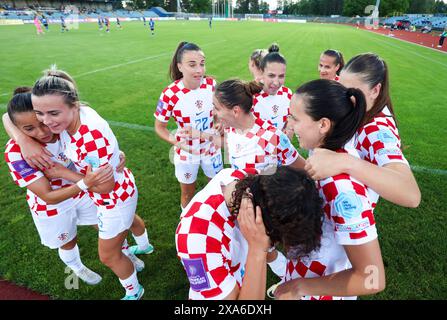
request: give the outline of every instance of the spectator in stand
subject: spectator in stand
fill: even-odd
[[[430,22],[428,22],[421,30],[422,33],[430,33],[432,30],[432,23]]]

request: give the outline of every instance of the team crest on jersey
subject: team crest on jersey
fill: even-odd
[[[185,173],[184,175],[187,180],[189,180],[192,176],[192,174],[190,173]]]
[[[59,235],[58,238],[60,241],[65,241],[68,237],[68,233],[63,233]]]
[[[275,105],[272,107],[272,110],[276,116],[277,112],[278,114],[279,106]]]
[[[203,101],[201,100],[197,100],[195,104],[199,112],[200,111],[201,111],[203,107]]]

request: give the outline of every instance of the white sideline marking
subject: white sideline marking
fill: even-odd
[[[446,54],[446,52],[434,49],[434,48],[427,47],[416,43],[401,39],[393,37],[389,37],[386,35],[378,33],[373,32],[368,30],[371,34],[381,35],[387,38],[388,39],[394,39],[411,44],[419,46],[423,48],[430,49],[436,52]],[[422,58],[440,65],[447,68],[447,64],[438,61],[420,54],[412,51],[407,51],[407,52]],[[397,45],[390,42],[379,39],[374,39],[377,41],[381,42],[399,49],[402,49],[402,47]]]
[[[172,52],[168,52],[157,55],[142,58],[126,62],[126,63],[117,64],[87,72],[83,73],[73,76],[73,78],[77,78],[96,73],[113,69],[132,64],[138,63],[143,61],[155,59],[166,56],[170,56],[174,53],[171,51]],[[226,40],[219,40],[221,41],[216,41],[201,46],[205,47],[219,43],[226,42]]]
[[[425,172],[436,175],[443,175],[443,176],[447,175],[447,170],[438,169],[434,169],[422,167],[415,165],[410,167],[412,168],[412,170],[417,172],[421,172],[421,173]]]
[[[153,127],[140,125],[136,124],[126,123],[125,122],[111,121],[107,120],[107,121],[110,125],[120,127],[133,129],[138,130],[154,132],[155,130]]]
[[[154,132],[155,130],[153,127],[140,125],[114,121],[107,121],[110,125],[119,127],[128,128],[132,129],[145,131]],[[447,170],[437,169],[427,168],[415,165],[411,167],[414,172],[428,173],[435,175],[447,175]]]
[[[447,64],[443,63],[433,59],[420,54],[412,51],[407,51],[407,52],[422,58],[434,63],[435,63],[447,68]],[[402,49],[402,47],[395,44],[390,43],[379,39],[376,39],[376,41],[379,41],[387,44],[399,49]],[[413,44],[415,43],[407,42],[409,43]],[[403,41],[405,40],[397,39]],[[425,48],[427,48],[428,47],[423,47]],[[406,42],[408,41],[404,41]],[[422,47],[424,46],[420,46]],[[429,49],[431,49],[430,47]],[[443,51],[442,53],[444,53]]]
[[[123,122],[108,120],[106,121],[112,126],[114,126],[124,128],[129,128],[129,129],[145,131],[150,132],[155,132],[155,129],[153,127],[135,124]],[[443,176],[447,175],[447,170],[437,169],[427,168],[415,165],[411,166],[412,170],[416,172],[427,173],[435,175],[443,175]],[[6,104],[0,104],[0,110],[6,110]]]

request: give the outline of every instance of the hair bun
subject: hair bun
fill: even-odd
[[[278,52],[280,51],[278,44],[274,43],[269,47],[268,51],[269,53]]]
[[[14,89],[13,94],[14,95],[24,93],[30,93],[32,92],[32,88],[30,87],[22,86],[24,87],[18,87]]]
[[[262,91],[263,88],[261,84],[256,81],[250,81],[252,82],[245,83],[244,86],[245,91],[249,94],[248,95],[252,96]]]

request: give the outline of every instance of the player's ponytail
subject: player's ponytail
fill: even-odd
[[[31,93],[32,91],[32,87],[22,86],[24,87],[19,87],[15,88],[13,92],[13,96],[21,93]]]
[[[252,106],[253,99],[253,95],[262,91],[262,86],[255,81],[250,82],[246,82],[239,79],[231,79],[223,82],[216,86],[215,92],[215,96],[219,102],[229,109],[233,109],[234,107],[239,106],[246,114],[250,113]]]
[[[178,67],[178,63],[181,63],[183,56],[184,52],[187,51],[201,51],[200,47],[193,43],[185,42],[187,41],[184,41],[180,42],[173,56],[170,66],[169,71],[169,75],[172,81],[180,80],[183,76]]]
[[[333,128],[328,136],[325,137],[323,147],[332,150],[336,150],[340,148],[353,137],[356,131],[361,127],[366,111],[366,101],[364,95],[360,89],[350,88],[344,92],[345,99],[340,99],[339,104],[344,106],[342,108],[346,109],[347,113],[337,121],[333,121]],[[339,106],[334,105],[334,109]]]
[[[247,94],[252,97],[252,96],[261,92],[263,88],[261,84],[259,82],[255,81],[250,81],[252,82],[244,82],[244,87]]]
[[[260,66],[260,68],[263,72],[269,63],[278,63],[286,65],[286,60],[283,55],[279,53],[279,46],[275,43],[274,43],[269,47],[268,52],[269,52],[262,60]]]
[[[323,118],[330,120],[331,124],[331,128],[323,140],[321,147],[332,150],[336,150],[342,148],[354,135],[361,125],[366,112],[366,100],[361,90],[352,88],[348,89],[336,81],[331,80],[319,79],[304,84],[297,89],[296,94],[303,98],[305,111],[314,121],[318,121]]]
[[[38,97],[48,95],[59,95],[64,97],[64,102],[70,107],[74,107],[79,105],[79,99],[78,92],[75,81],[73,79],[69,74],[61,70],[58,70],[55,65],[52,65],[50,69],[44,71],[44,75],[35,83],[32,90],[32,94]]]
[[[269,52],[265,49],[258,49],[254,50],[250,57],[250,60],[253,62],[257,69],[260,69],[260,67],[262,60],[266,55]]]

